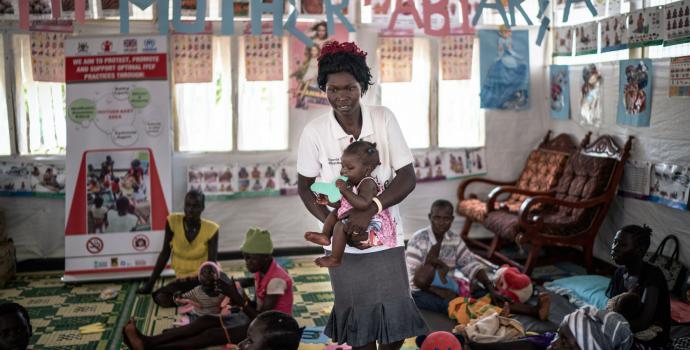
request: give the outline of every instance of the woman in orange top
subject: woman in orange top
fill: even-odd
[[[174,213],[168,216],[163,247],[159,255],[154,269],[146,284],[137,290],[138,293],[145,294],[151,293],[154,285],[172,254],[171,264],[175,272],[177,279],[152,293],[154,302],[163,307],[171,307],[175,306],[173,298],[174,294],[189,291],[199,284],[196,274],[201,264],[206,261],[216,261],[218,249],[218,243],[219,225],[211,221],[200,218],[205,206],[205,195],[197,190],[190,190],[185,197],[184,214]]]

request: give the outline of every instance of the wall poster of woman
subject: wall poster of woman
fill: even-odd
[[[310,37],[314,45],[311,47],[307,47],[300,40],[293,36],[290,36],[290,80],[291,106],[295,108],[308,109],[312,106],[329,106],[325,93],[319,89],[317,82],[318,62],[317,62],[323,43],[329,40],[348,41],[348,33],[346,28],[340,24],[336,24],[335,29],[335,34],[329,37],[327,31],[327,25],[325,21],[313,23],[297,23],[297,29],[303,32]]]
[[[481,108],[502,109],[525,109],[529,107],[529,60],[528,31],[524,30],[512,31],[502,26],[499,30],[479,30],[480,41],[481,101]]]
[[[586,126],[591,126],[600,127],[602,120],[602,102],[601,100],[603,79],[599,69],[595,64],[588,64],[583,67],[582,74],[583,81],[581,87],[580,114],[580,124]]]

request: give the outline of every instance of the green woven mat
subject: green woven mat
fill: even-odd
[[[60,279],[63,272],[21,273],[3,289],[0,289],[0,303],[16,302],[27,308],[33,328],[33,334],[31,341],[35,349],[86,349],[103,350],[110,349],[113,344],[113,340],[121,315],[129,314],[127,303],[128,296],[133,295],[136,287],[132,282],[118,283],[63,284]],[[105,331],[101,333],[79,334],[78,327],[97,322],[105,324]],[[98,299],[100,292],[107,287],[118,289],[119,293],[115,299],[104,301]]]

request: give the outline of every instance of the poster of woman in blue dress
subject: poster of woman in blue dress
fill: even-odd
[[[528,30],[513,31],[502,26],[499,30],[479,30],[480,41],[481,101],[481,108],[502,109],[526,109],[529,105],[529,61]]]

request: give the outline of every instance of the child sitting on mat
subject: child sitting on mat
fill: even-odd
[[[177,294],[175,300],[179,304],[184,305],[178,311],[186,315],[189,318],[181,320],[180,324],[186,324],[202,316],[212,316],[227,315],[229,310],[226,309],[229,299],[217,289],[217,282],[220,278],[222,270],[220,265],[215,262],[207,261],[200,266],[198,278],[200,285],[187,292]]]
[[[375,143],[364,141],[354,141],[344,151],[341,158],[341,175],[347,177],[347,182],[340,179],[336,181],[336,185],[342,195],[339,208],[330,212],[324,223],[322,232],[305,232],[305,238],[309,241],[322,245],[328,245],[332,243],[332,255],[316,258],[315,263],[321,267],[336,267],[340,265],[347,240],[347,236],[344,229],[344,215],[353,208],[363,210],[369,207],[373,200],[380,209],[381,205],[376,196],[382,192],[383,188],[371,174],[380,163],[379,156]],[[369,238],[365,244],[369,246],[385,245],[389,247],[396,247],[396,229],[390,211],[386,209],[379,212],[373,217],[366,230]],[[319,203],[324,205],[329,203]]]

